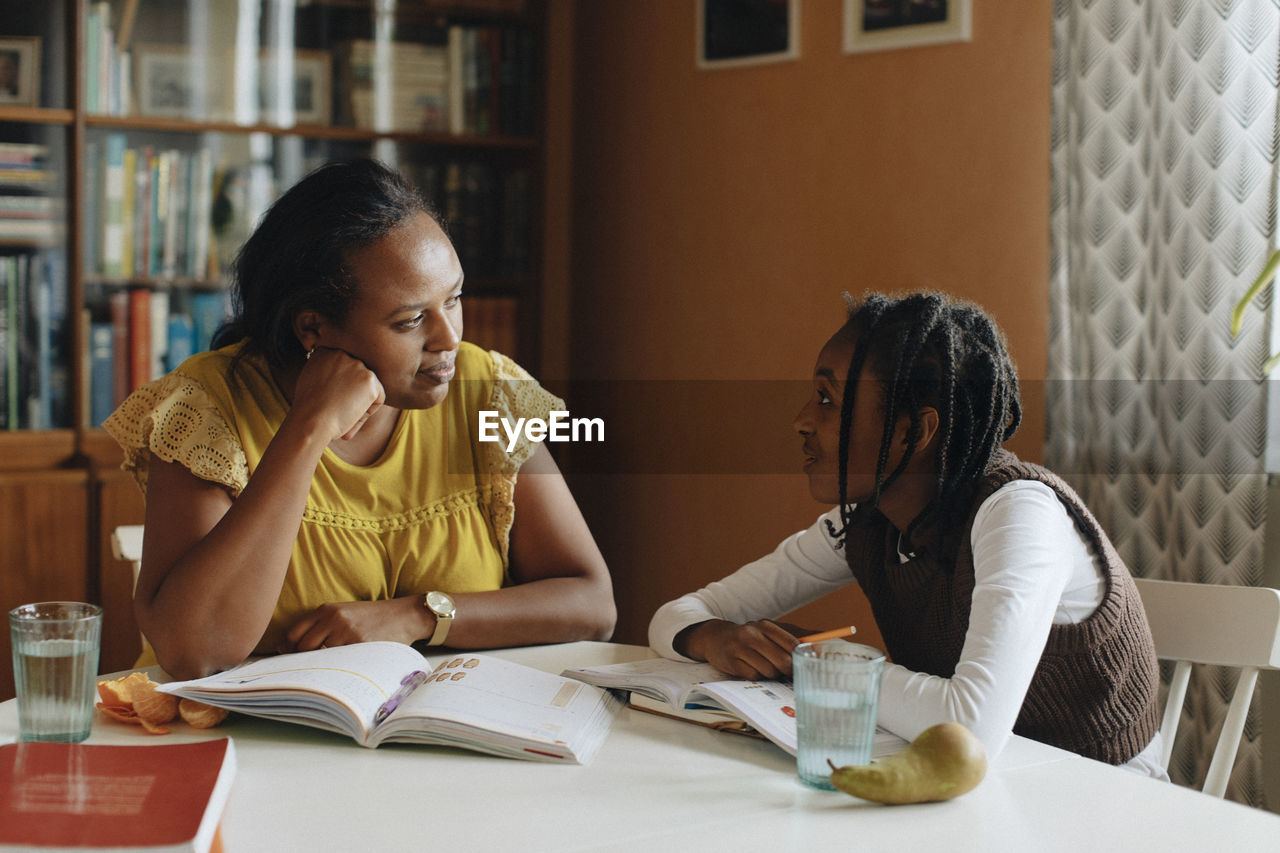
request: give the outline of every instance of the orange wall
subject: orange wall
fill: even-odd
[[[653,608],[762,554],[823,510],[808,496],[790,420],[802,402],[817,350],[842,321],[841,290],[939,288],[983,303],[1006,329],[1028,393],[1026,420],[1012,447],[1028,458],[1040,459],[1044,413],[1033,381],[1044,377],[1047,312],[1051,4],[988,0],[974,4],[972,42],[856,55],[842,53],[838,0],[802,0],[800,58],[796,61],[706,72],[695,69],[695,0],[580,1],[572,8],[572,220],[568,363],[575,415],[606,415],[606,445],[568,456],[569,478],[613,571],[620,611],[617,640],[641,641]],[[816,628],[843,623],[850,612],[869,627],[861,600],[851,590],[807,609],[799,618]]]

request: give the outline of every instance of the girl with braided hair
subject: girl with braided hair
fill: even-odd
[[[1158,672],[1150,633],[1133,580],[1100,525],[1068,484],[1043,467],[1023,462],[1002,447],[1022,420],[1017,375],[1000,329],[979,307],[932,292],[894,298],[872,293],[850,307],[848,319],[817,356],[812,394],[795,420],[811,492],[817,501],[836,505],[808,528],[785,539],[774,552],[723,579],[660,607],[649,625],[650,646],[668,658],[708,662],[745,679],[789,676],[792,650],[806,631],[773,620],[855,580],[866,592],[891,661],[882,679],[879,723],[908,740],[935,723],[954,719],[972,729],[994,757],[1012,732],[1162,779],[1157,703]]]

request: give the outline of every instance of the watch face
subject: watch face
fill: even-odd
[[[439,616],[449,617],[453,616],[455,609],[455,605],[453,601],[447,594],[441,592],[433,591],[427,594],[426,600],[429,608]]]

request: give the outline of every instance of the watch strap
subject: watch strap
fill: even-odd
[[[427,646],[439,646],[444,644],[452,624],[454,617],[453,608],[443,611],[433,606],[430,599],[431,593],[427,593],[423,598],[423,605],[435,615],[436,621],[434,630],[427,642]]]

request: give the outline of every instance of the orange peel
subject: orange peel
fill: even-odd
[[[133,672],[120,678],[98,682],[97,687],[101,700],[96,707],[106,716],[124,724],[139,725],[150,734],[168,734],[171,730],[164,725],[180,717],[193,728],[209,728],[222,722],[228,716],[226,710],[157,691],[158,685],[144,672]]]
[[[111,705],[131,705],[133,701],[133,691],[139,684],[151,683],[147,674],[143,672],[133,672],[123,677],[107,681],[98,681],[97,686],[98,693],[104,704]]]
[[[133,707],[144,724],[149,723],[157,725],[166,723],[178,717],[178,700],[175,696],[157,691],[158,684],[149,681],[136,685],[133,690]]]
[[[227,709],[217,707],[188,698],[182,698],[178,704],[178,711],[183,720],[194,728],[209,728],[217,725],[227,718],[229,713]]]

